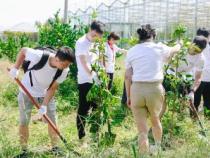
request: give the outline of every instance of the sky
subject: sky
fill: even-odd
[[[17,24],[25,22],[26,23],[33,23],[36,21],[44,22],[46,20],[50,17],[52,17],[55,12],[59,9],[61,8],[62,10],[61,14],[63,15],[64,1],[65,0],[0,0],[0,26],[13,26]]]
[[[41,22],[45,22],[48,18],[53,16],[53,15],[57,10],[61,9],[61,11],[60,15],[63,16],[64,0],[0,0],[0,27],[11,27],[17,24],[22,23],[28,23],[33,24],[37,21]],[[111,0],[69,0],[69,9],[74,11],[79,8],[77,7],[85,8],[86,6],[93,5],[95,6],[103,1],[107,2]]]

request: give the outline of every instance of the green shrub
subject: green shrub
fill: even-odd
[[[4,56],[6,56],[10,61],[14,62],[19,51],[22,47],[31,47],[35,45],[34,42],[30,41],[29,39],[29,35],[28,35],[24,33],[5,33],[5,39],[0,39],[0,58]]]
[[[113,87],[112,85],[111,92],[112,94],[117,96],[121,96],[123,91],[123,86],[124,82],[123,84],[123,78],[121,77],[115,77],[113,83]]]
[[[60,111],[65,114],[68,114],[69,112],[72,108],[76,108],[78,104],[78,97],[77,84],[74,78],[71,78],[71,76],[69,77],[59,86],[57,99],[58,103],[57,107],[58,111]]]
[[[2,105],[6,107],[9,106],[16,107],[18,105],[17,102],[18,87],[14,84],[10,84],[12,83],[8,84],[7,84],[3,86],[2,85],[0,99],[0,105]]]
[[[86,33],[87,29],[87,28],[85,25],[81,24],[78,25],[78,27],[72,24],[70,20],[68,23],[63,23],[62,19],[59,18],[59,10],[54,16],[54,18],[50,19],[44,24],[38,24],[39,36],[38,44],[41,46],[46,46],[46,45],[55,47],[57,48],[63,46],[68,46],[72,48],[74,48],[77,39]]]
[[[54,18],[50,19],[44,24],[38,24],[39,36],[38,44],[41,46],[51,46],[57,48],[61,47],[62,46],[68,46],[74,49],[75,47],[76,40],[87,32],[87,27],[88,26],[84,25],[78,21],[79,23],[77,26],[72,24],[70,20],[68,23],[63,23],[62,19],[59,18],[59,10],[54,16]],[[74,77],[76,77],[77,68],[75,64],[71,66],[70,70]]]

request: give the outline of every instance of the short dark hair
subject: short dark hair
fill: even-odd
[[[101,23],[103,22],[97,21],[94,20],[91,24],[90,26],[91,30],[94,30],[98,33],[103,34],[104,30],[105,24]]]
[[[197,36],[203,36],[207,38],[208,38],[208,37],[210,34],[209,30],[208,30],[205,28],[199,28],[196,33]]]
[[[120,38],[116,33],[112,32],[111,32],[107,38],[109,40],[114,39],[115,40],[119,40]]]
[[[151,37],[155,38],[156,34],[155,29],[150,26],[152,25],[149,24],[145,24],[147,25],[142,25],[141,28],[138,29],[137,32],[139,36],[139,40],[144,41],[151,38]]]
[[[193,44],[194,44],[202,50],[206,48],[207,43],[207,39],[203,36],[196,36],[193,40]]]
[[[74,61],[75,63],[75,56],[72,49],[69,47],[65,46],[60,48],[57,50],[57,52],[55,56],[57,57],[62,61],[68,61],[73,63]]]

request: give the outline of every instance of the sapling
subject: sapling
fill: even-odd
[[[93,102],[97,104],[97,109],[93,111],[93,112],[90,117],[89,121],[91,125],[90,129],[91,133],[98,133],[102,139],[102,141],[100,141],[101,144],[109,145],[114,143],[117,134],[113,134],[112,129],[111,121],[112,121],[111,115],[112,107],[116,102],[117,101],[117,97],[113,96],[109,90],[108,89],[108,85],[109,79],[106,72],[104,68],[104,64],[106,60],[104,40],[102,39],[97,39],[93,46],[93,49],[90,51],[97,55],[97,57],[95,61],[92,65],[92,70],[96,72],[100,81],[99,85],[95,83],[88,94],[88,100],[91,101],[95,101]],[[106,124],[107,126],[107,131],[104,133],[99,134],[98,131],[100,131],[99,127]],[[97,141],[99,143],[99,138]]]

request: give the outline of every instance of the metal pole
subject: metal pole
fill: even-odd
[[[195,10],[193,11],[195,11],[194,15],[195,13],[194,22],[194,37],[196,34],[197,29],[198,25],[197,23],[198,15],[198,0],[195,0]]]
[[[168,38],[168,29],[169,21],[169,17],[168,12],[169,14],[168,10],[169,12],[169,0],[167,0],[166,3],[166,15],[165,28],[165,33],[164,40],[167,40]]]
[[[64,9],[64,23],[67,23],[68,17],[68,0],[65,0]]]

